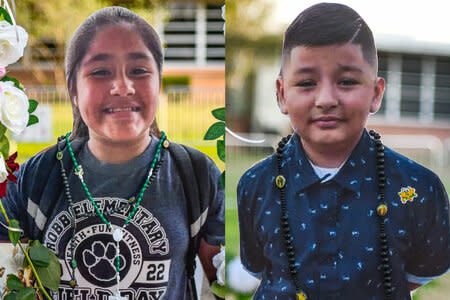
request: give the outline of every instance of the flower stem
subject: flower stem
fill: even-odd
[[[33,273],[38,283],[39,288],[42,292],[47,298],[48,300],[52,300],[43,286],[41,281],[33,264],[27,252],[19,240],[18,244],[25,256],[29,265],[30,265]],[[0,199],[0,208],[3,215],[9,226],[10,221],[9,219],[2,203],[1,198]]]
[[[41,281],[33,264],[27,252],[23,247],[23,246],[19,240],[18,242],[19,246],[24,254],[26,258],[28,263],[31,267],[33,273],[38,283],[39,288],[42,292],[47,298],[48,300],[52,300],[52,299],[48,294],[44,287],[43,286]]]
[[[2,203],[1,198],[0,199],[0,208],[5,219],[8,225],[9,225],[10,222],[6,212]]]

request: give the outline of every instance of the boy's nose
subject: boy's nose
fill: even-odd
[[[327,109],[335,107],[338,105],[338,100],[335,88],[332,84],[324,83],[319,86],[318,93],[316,94],[315,105],[320,108],[325,109]]]
[[[111,95],[115,96],[119,96],[123,97],[132,95],[136,92],[133,85],[133,81],[129,79],[126,75],[120,75],[122,76],[117,76],[113,81],[111,91]]]

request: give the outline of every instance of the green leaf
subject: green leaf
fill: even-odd
[[[0,137],[2,137],[5,133],[7,129],[4,125],[0,123]]]
[[[34,112],[36,109],[38,105],[38,102],[37,101],[33,99],[29,99],[29,107],[28,111],[30,114]]]
[[[211,292],[215,295],[220,298],[225,298],[226,292],[226,286],[222,286],[218,284],[217,280],[215,281],[214,281],[210,287]]]
[[[32,261],[35,266],[40,267],[45,267],[49,266],[50,262],[50,258],[49,251],[46,247],[44,247],[37,239],[30,248],[29,250],[29,254]]]
[[[11,243],[15,246],[19,240],[20,238],[21,232],[13,231],[9,230],[9,232],[8,232]],[[19,225],[19,221],[14,219],[10,219],[9,227],[20,229]]]
[[[3,155],[5,158],[9,157],[9,142],[6,136],[7,135],[3,135],[0,139],[0,151]]]
[[[217,143],[217,153],[219,158],[224,162],[225,162],[225,141],[223,140],[218,140]]]
[[[13,290],[19,291],[23,289],[24,289],[23,283],[17,276],[13,274],[9,274],[7,278],[7,282],[6,285],[8,288],[8,289],[12,291]]]
[[[59,286],[61,277],[61,267],[58,259],[54,253],[47,249],[50,257],[50,264],[46,267],[40,267],[36,266],[36,270],[38,275],[41,280],[42,284],[46,287],[56,292]]]
[[[15,87],[23,91],[24,91],[24,87],[18,80],[18,79],[12,77],[6,76],[5,76],[0,79],[0,80],[4,82],[8,82],[9,81],[13,82]]]
[[[3,300],[17,300],[17,293],[13,292],[12,292],[8,293],[8,294],[4,296]]]
[[[35,288],[27,287],[18,292],[16,300],[34,300],[36,297],[36,293],[34,289]]]
[[[35,115],[30,114],[29,119],[27,126],[27,127],[32,125],[38,123],[39,121],[38,117]]]
[[[216,122],[209,128],[204,137],[204,140],[213,140],[218,138],[225,134],[225,123],[223,122]]]
[[[213,116],[217,119],[221,121],[225,121],[225,107],[220,108],[216,109],[215,109],[211,112]]]
[[[225,189],[225,171],[223,171],[220,177],[220,184],[222,189]]]
[[[13,25],[13,24],[12,20],[8,12],[2,7],[0,7],[0,20],[5,20],[12,25]]]

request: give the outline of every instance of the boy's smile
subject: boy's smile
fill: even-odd
[[[284,63],[282,76],[277,80],[277,90],[281,112],[288,115],[295,130],[301,137],[302,143],[313,162],[320,165],[320,162],[314,162],[314,154],[319,153],[323,154],[330,153],[348,152],[342,159],[346,157],[357,143],[365,126],[369,113],[374,113],[379,109],[385,85],[384,79],[376,77],[375,67],[371,66],[364,58],[359,45],[351,44],[319,46],[310,47],[302,46],[294,47]]]

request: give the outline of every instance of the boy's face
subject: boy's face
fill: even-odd
[[[278,99],[281,112],[288,115],[295,130],[302,138],[302,143],[309,149],[317,151],[337,149],[350,145],[355,145],[360,137],[369,113],[374,113],[379,109],[385,85],[384,79],[376,77],[376,70],[364,58],[360,46],[352,44],[310,47],[300,46],[293,48],[288,59],[284,62],[283,75],[277,79],[277,87]]]

